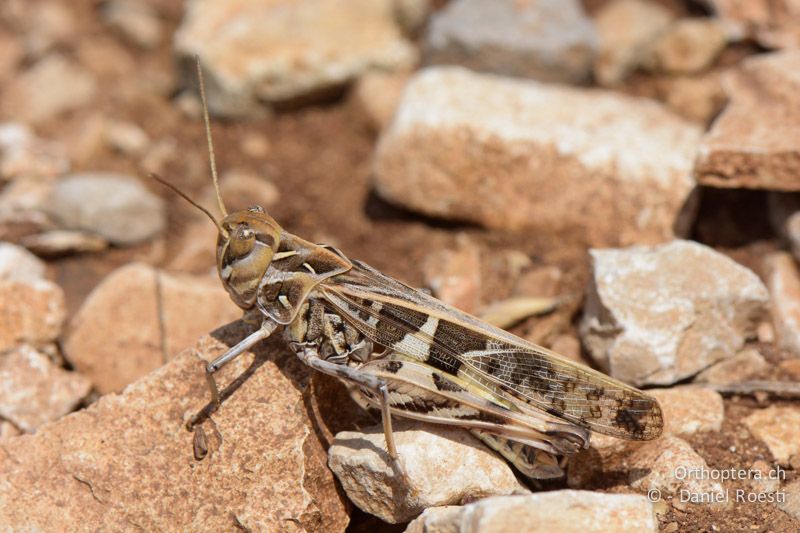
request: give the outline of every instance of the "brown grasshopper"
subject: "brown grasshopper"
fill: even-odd
[[[313,243],[287,232],[259,206],[228,214],[220,195],[201,69],[197,63],[213,181],[222,217],[221,221],[169,184],[160,180],[205,213],[217,227],[217,271],[225,289],[247,316],[260,318],[261,327],[206,366],[206,375],[214,407],[221,402],[214,374],[225,364],[272,334],[282,334],[292,351],[310,368],[344,380],[362,406],[380,409],[388,453],[394,460],[398,457],[392,431],[392,415],[467,428],[532,479],[563,476],[560,459],[588,446],[590,431],[632,440],[650,440],[659,436],[664,422],[657,400],[632,387],[490,325],[347,256],[333,247]],[[205,413],[200,412],[187,423],[191,430]]]

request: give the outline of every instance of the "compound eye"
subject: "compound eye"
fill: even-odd
[[[248,254],[253,249],[255,241],[255,233],[251,229],[244,225],[240,225],[236,229],[230,242],[229,248],[233,255],[238,258]]]

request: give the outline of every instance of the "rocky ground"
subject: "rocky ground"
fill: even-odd
[[[9,530],[90,530],[439,531],[797,531],[800,527],[800,145],[800,11],[792,1],[578,0],[300,0],[6,0],[0,3],[0,427],[0,525]],[[230,210],[260,204],[291,233],[326,244],[526,338],[652,392],[663,408],[666,426],[661,439],[639,444],[595,435],[589,448],[570,459],[565,478],[531,483],[464,430],[397,421],[395,431],[405,477],[389,462],[378,419],[358,409],[338,382],[309,372],[278,340],[266,343],[222,370],[226,402],[204,426],[205,442],[196,441],[183,425],[208,399],[202,360],[214,358],[248,332],[213,271],[215,229],[201,214],[144,176],[156,171],[213,210],[204,133],[193,71],[195,53],[205,69],[223,195]]]

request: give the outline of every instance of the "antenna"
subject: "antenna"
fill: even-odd
[[[221,225],[211,212],[193,200],[185,193],[172,184],[155,173],[151,172],[147,175],[170,189],[196,208],[205,214],[214,224],[220,233],[221,234],[227,237],[228,233]]]
[[[210,167],[218,205],[223,216],[227,216],[228,214],[224,205],[220,192],[215,156],[213,145],[207,101],[203,74],[199,55],[195,55],[196,66],[203,112],[209,156]],[[221,228],[215,219],[215,223],[221,230]],[[201,208],[204,212],[208,213],[205,209]],[[194,205],[198,206],[189,200]]]

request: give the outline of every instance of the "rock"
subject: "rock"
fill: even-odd
[[[8,122],[0,124],[0,181],[15,180],[20,178],[45,180],[59,175],[69,170],[70,164],[63,151],[57,144],[45,141],[35,136],[28,127],[19,123]]]
[[[354,86],[352,93],[352,99],[356,107],[366,116],[374,130],[379,132],[388,127],[392,120],[409,77],[409,73],[399,72],[386,72],[374,71],[362,75]]]
[[[743,382],[766,370],[769,366],[763,356],[756,349],[746,348],[732,358],[719,362],[697,374],[694,381],[698,383],[705,383],[722,384]]]
[[[702,460],[683,439],[704,432],[719,432],[724,420],[724,405],[721,397],[717,392],[695,387],[686,386],[669,389],[652,389],[647,392],[658,399],[664,415],[664,432],[659,440],[647,442],[622,440],[599,434],[592,435],[589,449],[581,452],[570,458],[567,481],[570,487],[609,486],[600,480],[625,479],[630,483],[639,481],[637,486],[641,487],[650,481],[641,479],[649,474],[650,467],[656,463],[655,458],[663,456],[668,458],[673,452],[679,456],[693,459],[685,466],[690,467]],[[663,468],[658,476],[666,475],[668,468]],[[655,483],[664,485],[663,479]]]
[[[725,492],[717,480],[705,479],[698,473],[710,470],[708,464],[692,448],[684,439],[666,433],[658,440],[646,442],[624,441],[600,435],[593,435],[591,447],[587,450],[580,452],[570,459],[567,482],[570,487],[608,487],[610,480],[618,480],[623,486],[627,485],[643,492],[657,490],[664,496],[679,496],[683,490],[691,494],[705,494],[718,498]]]
[[[69,175],[58,182],[50,194],[47,210],[64,228],[91,231],[117,245],[129,245],[148,240],[163,231],[166,224],[166,214],[163,201],[157,196],[146,189],[138,180],[124,175],[111,173],[83,173]]]
[[[720,77],[717,73],[712,72],[704,75],[693,77],[684,76],[672,77],[665,80],[662,99],[668,106],[681,116],[707,126],[719,113],[724,107],[727,101],[722,85]]]
[[[0,281],[0,314],[3,318],[0,322],[0,354],[17,345],[25,343],[38,347],[54,341],[60,335],[66,314],[64,293],[58,285],[43,279],[29,281]]]
[[[464,529],[461,524],[461,520],[462,516],[468,506],[450,506],[430,507],[424,510],[421,515],[411,521],[405,529],[404,533],[453,533],[463,531]]]
[[[0,420],[0,444],[1,444],[8,439],[15,437],[23,433],[15,426],[12,423],[5,420]]]
[[[8,241],[17,241],[22,236],[49,230],[55,228],[52,219],[43,211],[53,186],[53,179],[42,180],[38,178],[17,178],[5,186],[0,193],[0,239]]]
[[[78,26],[75,10],[59,2],[47,0],[26,6],[22,10],[28,10],[20,24],[27,56],[36,58],[59,46],[67,46],[75,41],[78,33]]]
[[[758,475],[753,475],[750,481],[750,485],[755,492],[759,494],[765,494],[774,493],[780,490],[781,480],[779,479],[780,475],[774,465],[771,465],[763,460],[757,460],[750,466],[751,470],[760,472],[760,480]]]
[[[492,325],[502,329],[507,329],[530,317],[550,313],[556,309],[559,301],[554,298],[522,297],[519,296],[493,302],[488,306],[482,309],[478,315],[480,319]]]
[[[767,197],[767,201],[769,218],[775,232],[784,240],[788,243],[790,251],[796,260],[800,260],[800,194],[794,193],[770,192]]]
[[[42,261],[22,247],[10,243],[0,242],[0,281],[16,281],[28,283],[45,278],[46,270],[46,266]]]
[[[3,100],[3,107],[6,112],[29,124],[38,124],[54,118],[63,113],[77,109],[91,103],[97,92],[96,82],[91,74],[70,60],[60,55],[47,55],[21,74],[9,85]]]
[[[364,511],[391,523],[407,522],[428,507],[456,504],[492,495],[505,495],[528,492],[516,478],[510,466],[503,460],[462,429],[397,419],[393,425],[395,442],[406,479],[401,478],[388,455],[382,427],[373,427],[367,432],[342,432],[337,435],[329,451],[329,464],[351,501]]]
[[[25,247],[41,257],[51,258],[78,253],[91,253],[105,250],[109,245],[108,241],[101,237],[84,231],[76,230],[53,230],[23,237],[19,242]]]
[[[257,132],[250,132],[243,135],[239,147],[244,154],[250,158],[263,160],[269,157],[273,150],[272,144],[267,136]]]
[[[646,491],[658,490],[663,495],[678,496],[682,494],[711,496],[711,503],[724,503],[725,490],[719,481],[704,478],[700,473],[709,471],[709,467],[705,460],[695,452],[687,442],[677,437],[669,436],[646,444],[638,449],[630,458],[629,463],[631,470],[629,481],[632,487]]]
[[[563,272],[559,267],[550,265],[533,268],[521,274],[514,287],[513,292],[516,295],[521,295],[545,297],[554,297],[559,295],[561,281],[564,276]]]
[[[207,274],[216,275],[216,242],[218,234],[217,230],[208,219],[199,219],[189,225],[176,246],[177,252],[168,263],[168,269],[197,274]]]
[[[40,428],[36,435],[17,437],[4,442],[0,462],[4,483],[0,484],[0,525],[11,530],[131,529],[131,523],[147,530],[229,531],[240,527],[260,531],[343,531],[348,523],[346,503],[337,492],[334,478],[325,465],[326,455],[305,408],[303,393],[308,381],[308,370],[277,343],[257,349],[259,366],[205,426],[210,454],[200,463],[193,456],[192,435],[184,429],[184,422],[209,399],[201,358],[210,360],[249,333],[238,323],[213,334],[219,341],[204,336],[195,350],[183,352],[160,369],[129,387],[122,395],[107,395],[86,409]],[[218,378],[226,384],[246,370],[253,357],[247,353],[225,367]],[[125,356],[109,346],[107,357]]]
[[[800,4],[791,0],[752,0],[748,1],[732,0],[705,0],[705,4],[709,6],[717,16],[727,23],[740,26],[744,32],[755,38],[760,45],[769,48],[800,48]]]
[[[669,74],[694,74],[707,70],[727,45],[727,32],[720,22],[714,19],[687,18],[676,21],[665,30],[654,42],[645,61],[647,67],[653,71]]]
[[[407,69],[414,65],[416,53],[412,45],[403,38],[394,16],[394,2],[390,0],[341,0],[333,2],[325,0],[238,0],[221,3],[214,0],[194,0],[188,3],[185,17],[175,36],[175,46],[179,56],[193,60],[195,54],[199,55],[206,71],[209,107],[214,114],[228,116],[247,116],[262,109],[261,103],[279,103],[311,98],[344,85],[370,69]]]
[[[9,31],[0,31],[0,80],[7,81],[5,80],[15,74],[19,65],[24,58],[25,52],[19,38],[14,34]]]
[[[473,315],[480,304],[481,284],[481,260],[479,247],[462,234],[457,240],[456,248],[436,250],[429,254],[423,266],[423,276],[427,287],[431,288],[434,296],[446,303]]]
[[[789,515],[799,520],[800,520],[800,479],[798,479],[786,485],[783,490],[786,496],[785,501],[777,504],[780,509]]]
[[[643,495],[627,494],[610,494],[587,491],[569,490],[557,490],[527,495],[493,497],[459,507],[430,508],[408,526],[405,533],[443,533],[477,531],[488,533],[556,531],[567,533],[584,533],[597,532],[620,533],[627,531],[658,532],[658,523],[652,505]]]
[[[240,317],[242,311],[233,304],[219,282],[208,277],[179,276],[163,273],[143,264],[135,263],[124,266],[108,275],[89,295],[72,321],[63,346],[66,357],[76,369],[91,379],[98,391],[102,393],[114,392],[165,363],[173,355],[190,345],[197,336]]]
[[[753,436],[763,441],[767,446],[776,462],[784,466],[788,465],[790,458],[800,452],[800,411],[795,407],[773,406],[756,411],[742,420]]]
[[[778,370],[781,375],[785,375],[791,380],[800,382],[800,359],[791,359],[780,362],[778,366]]]
[[[550,346],[551,350],[567,358],[577,362],[585,363],[581,356],[581,350],[580,341],[574,336],[567,334],[562,334],[554,339]]]
[[[33,432],[46,422],[55,420],[72,411],[89,392],[91,387],[89,380],[75,372],[68,372],[52,364],[48,358],[31,347],[23,345],[0,357],[0,415],[26,432]]]
[[[591,91],[476,74],[456,67],[424,69],[409,81],[395,119],[378,144],[374,169],[375,190],[385,199],[432,216],[479,223],[494,228],[520,229],[524,227],[567,236],[578,232],[592,244],[656,242],[672,237],[674,226],[686,227],[688,212],[687,200],[695,187],[689,172],[701,131],[653,102],[602,91]]]
[[[664,434],[682,437],[687,437],[699,432],[720,432],[724,418],[724,408],[722,396],[715,391],[707,389],[689,386],[681,386],[665,389],[654,389],[647,392],[656,398],[661,406],[665,422]]]
[[[762,55],[744,60],[739,69],[724,76],[724,86],[730,102],[703,139],[695,166],[695,175],[702,184],[718,187],[750,188],[776,190],[800,190],[800,130],[797,125],[800,120],[799,108],[800,81],[791,75],[800,68],[800,50]]]
[[[771,296],[773,321],[774,321],[778,345],[782,348],[790,352],[796,357],[800,357],[800,274],[793,258],[790,254],[777,252],[769,256],[766,261],[768,273],[768,284]]]
[[[591,21],[584,13],[580,2],[576,0],[540,0],[533,2],[522,2],[511,0],[455,0],[433,15],[425,36],[424,59],[427,64],[457,64],[478,71],[564,83],[583,83],[590,77],[593,56],[597,47],[597,37]]]
[[[595,22],[599,36],[599,50],[595,60],[594,69],[595,78],[601,85],[612,86],[621,82],[647,58],[650,47],[671,23],[674,17],[669,10],[655,2],[647,0],[615,0],[605,5],[596,15]]]
[[[223,173],[220,179],[220,191],[229,212],[239,209],[246,209],[255,205],[269,209],[279,202],[280,194],[276,186],[266,178],[247,171],[232,169]],[[209,187],[204,196],[206,205],[218,205],[213,187]],[[208,221],[203,215],[203,221],[208,225]],[[216,237],[212,240],[216,242]]]
[[[394,0],[394,12],[399,24],[405,33],[412,36],[416,35],[425,25],[433,8],[432,0]]]
[[[140,157],[148,151],[150,144],[150,140],[146,132],[137,125],[133,123],[120,121],[110,121],[105,125],[104,132],[105,140],[110,148],[128,156],[135,157]]]
[[[655,247],[633,247],[625,249],[591,250],[592,274],[580,330],[584,346],[595,361],[613,377],[639,386],[647,384],[670,384],[691,376],[716,362],[733,357],[748,339],[755,338],[757,326],[767,310],[768,294],[763,284],[753,272],[705,245],[679,240]]]
[[[149,4],[132,0],[111,0],[103,6],[103,17],[106,23],[130,42],[146,50],[151,50],[157,47],[163,39],[164,30],[162,21],[157,13]]]

